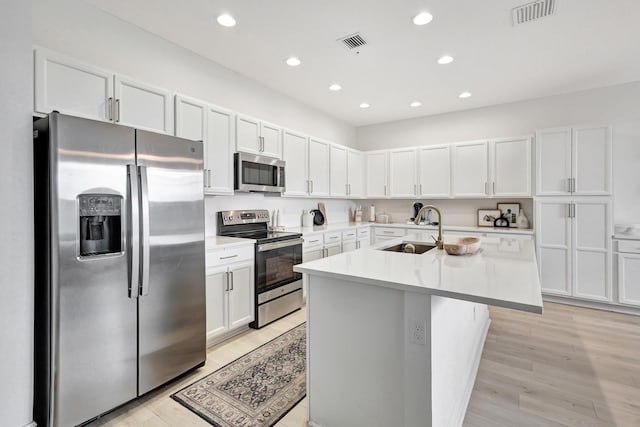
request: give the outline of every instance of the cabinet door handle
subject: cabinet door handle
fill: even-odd
[[[311,182],[311,193],[315,192],[314,191],[314,189],[313,180],[309,181]]]
[[[116,109],[115,122],[120,122],[120,99],[116,99],[115,101]]]
[[[226,282],[225,291],[229,291],[230,277],[230,273],[228,270],[226,273]]]
[[[203,171],[203,184],[204,188],[207,188],[208,186],[208,178],[207,171],[205,168]]]
[[[384,196],[387,196],[387,186],[385,183],[384,188]]]
[[[231,277],[230,286],[230,290],[233,291],[234,289],[234,272],[232,271],[230,271],[230,279]]]
[[[484,191],[485,195],[488,195],[488,182],[485,182],[484,185]]]
[[[356,249],[359,249],[360,247],[360,242],[358,241],[356,241]]]
[[[419,184],[419,195],[423,194],[422,189],[422,184]]]
[[[107,119],[110,121],[114,120],[113,119],[113,97],[109,97],[108,99],[107,106]]]
[[[492,192],[495,196],[496,192],[495,187],[495,182],[492,182]]]
[[[212,185],[212,170],[210,169],[206,170],[208,171],[208,187],[211,187]]]
[[[234,258],[238,256],[238,254],[234,254],[236,255],[225,256],[227,257],[221,257],[218,259],[223,260]]]
[[[319,242],[319,240],[310,240],[309,243],[315,243]]]
[[[571,178],[571,193],[575,193],[576,191],[576,180],[575,178]]]

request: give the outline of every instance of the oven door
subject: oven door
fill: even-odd
[[[269,157],[249,154],[239,152],[234,154],[234,165],[235,171],[234,184],[235,190],[249,192],[283,192],[285,188],[285,162],[281,160]]]
[[[261,244],[257,246],[256,257],[256,291],[258,295],[271,290],[302,279],[302,274],[293,271],[293,267],[302,262],[302,238],[293,239]]]

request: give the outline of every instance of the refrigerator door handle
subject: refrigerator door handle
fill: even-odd
[[[128,164],[127,170],[129,189],[129,232],[128,236],[129,244],[128,253],[129,269],[129,298],[137,298],[139,293],[140,271],[140,232],[139,201],[139,189],[137,173],[135,164]]]
[[[140,295],[147,295],[149,291],[150,253],[149,239],[150,234],[149,225],[149,198],[148,191],[147,168],[144,166],[138,166],[138,174],[140,182],[141,206],[140,204],[141,216],[141,259],[141,284]]]

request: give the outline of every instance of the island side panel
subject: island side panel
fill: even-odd
[[[464,418],[474,384],[490,322],[487,305],[435,296],[431,297],[432,380],[432,414],[433,426],[461,426]]]
[[[310,274],[308,278],[307,312],[308,330],[308,404],[310,425],[318,427],[361,426],[431,426],[430,401],[430,296],[421,294],[418,300],[413,299],[411,311],[422,311],[409,314],[405,308],[406,299],[404,291],[342,280],[331,279]],[[421,316],[426,320],[426,345],[409,344],[408,318]]]

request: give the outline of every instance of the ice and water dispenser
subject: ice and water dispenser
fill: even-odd
[[[113,253],[119,253],[122,251],[121,214],[121,203],[122,199],[120,196],[101,194],[90,194],[78,196],[79,206],[79,215],[80,256],[83,257],[101,255]]]

